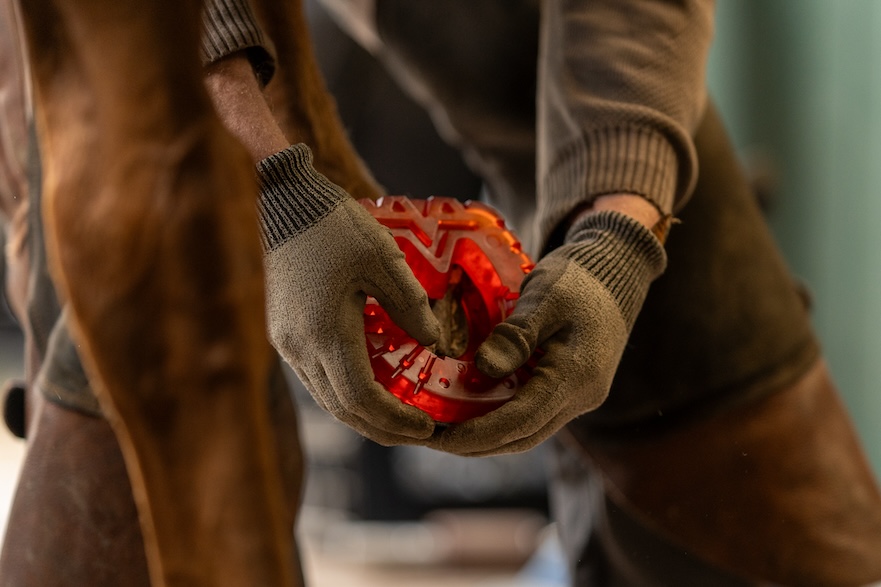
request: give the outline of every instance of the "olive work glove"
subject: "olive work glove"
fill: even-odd
[[[543,352],[532,377],[508,403],[484,416],[450,427],[436,435],[431,444],[434,448],[461,455],[478,456],[525,451],[545,440],[574,418],[599,406],[606,398],[631,329],[651,283],[666,268],[666,255],[660,242],[645,226],[630,217],[614,211],[603,211],[583,216],[567,232],[566,243],[540,260],[522,284],[518,304],[506,321],[498,325],[478,350],[475,358],[478,369],[493,377],[504,377],[526,362],[538,347]]]
[[[265,256],[267,318],[270,340],[278,352],[289,363],[321,407],[368,438],[385,445],[423,443],[434,431],[434,422],[426,413],[404,404],[375,381],[365,342],[363,311],[367,295],[375,297],[395,323],[422,344],[433,344],[439,335],[439,326],[429,307],[427,294],[415,277],[391,234],[351,197],[313,168],[311,150],[298,143],[257,163],[260,186],[259,213]]]

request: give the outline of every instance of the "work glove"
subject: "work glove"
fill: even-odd
[[[448,428],[433,438],[432,447],[460,455],[478,456],[525,451],[545,440],[574,418],[600,406],[606,398],[628,337],[652,281],[665,270],[666,257],[663,247],[651,231],[629,216],[613,211],[603,211],[582,216],[568,231],[564,244],[540,260],[521,285],[521,294],[516,308],[504,322],[498,325],[478,349],[475,359],[478,369],[493,377],[505,377],[524,364],[537,348],[543,352],[531,378],[508,403],[484,416]]]
[[[368,356],[363,318],[366,296],[374,296],[395,323],[423,345],[433,344],[439,335],[439,325],[431,311],[426,292],[417,281],[389,231],[380,225],[363,207],[313,168],[311,150],[299,143],[258,163],[261,192],[259,206],[265,261],[268,329],[272,344],[295,371],[320,406],[363,435],[384,445],[419,443],[433,434],[434,422],[426,413],[404,404],[376,382]]]

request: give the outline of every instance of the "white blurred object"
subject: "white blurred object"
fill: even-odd
[[[331,512],[309,509],[304,512],[300,525],[301,534],[325,557],[352,564],[418,566],[439,565],[519,568],[532,556],[542,539],[547,522],[543,516],[530,510],[437,510],[419,521],[395,522],[371,522],[350,520]]]

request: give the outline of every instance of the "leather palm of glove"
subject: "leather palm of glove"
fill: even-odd
[[[519,301],[512,315],[495,329],[478,350],[475,359],[480,370],[493,377],[503,377],[510,374],[540,348],[543,352],[532,377],[511,401],[489,414],[448,428],[434,437],[430,446],[459,455],[478,456],[525,451],[545,440],[574,418],[598,407],[606,398],[631,329],[651,283],[666,268],[666,255],[661,244],[649,230],[631,217],[610,210],[587,215],[577,221],[568,231],[565,244],[543,258],[523,282]]]
[[[271,343],[295,371],[321,407],[368,438],[385,445],[423,443],[434,431],[434,422],[427,414],[400,401],[375,382],[365,343],[363,309],[367,295],[375,297],[395,323],[424,345],[436,341],[440,328],[429,306],[427,294],[416,279],[389,231],[378,223],[360,204],[314,169],[310,150],[300,143],[269,157],[257,164],[261,190],[259,209],[265,256],[267,311]]]

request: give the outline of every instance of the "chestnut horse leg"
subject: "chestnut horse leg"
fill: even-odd
[[[293,585],[292,530],[288,525],[265,392],[275,356],[266,341],[261,256],[254,205],[256,190],[248,158],[217,121],[203,86],[197,54],[199,3],[183,1],[83,0],[74,2],[32,0],[22,5],[30,53],[44,175],[44,212],[49,259],[60,291],[72,312],[75,338],[122,452],[140,517],[151,579],[154,585]]]
[[[26,171],[27,157],[28,114],[28,100],[27,83],[22,52],[22,41],[20,37],[16,3],[11,0],[1,0],[0,5],[0,99],[0,167],[0,221],[7,222],[16,215],[27,191]]]
[[[6,296],[14,313],[21,323],[24,310],[25,279],[23,268],[28,263],[24,251],[27,193],[28,109],[29,105],[28,86],[22,53],[23,45],[20,35],[16,3],[12,0],[1,0],[0,5],[0,179],[0,232],[5,232],[6,248],[0,255],[5,255],[6,283],[0,285],[6,287]],[[4,261],[0,259],[0,267],[4,267]]]

